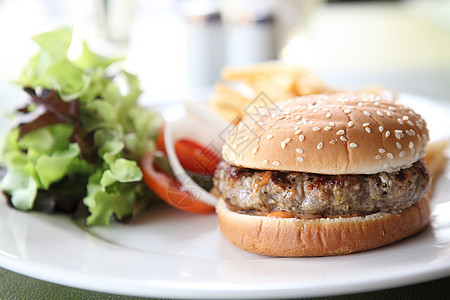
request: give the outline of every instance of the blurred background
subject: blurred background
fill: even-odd
[[[0,82],[4,83],[17,77],[22,66],[36,49],[29,39],[33,35],[61,25],[71,25],[74,29],[74,36],[77,40],[86,39],[94,50],[102,54],[126,56],[125,66],[130,71],[139,74],[148,101],[154,101],[184,98],[194,90],[207,88],[220,79],[220,71],[224,65],[244,65],[267,60],[282,60],[302,65],[319,75],[327,84],[344,88],[358,88],[372,84],[379,84],[398,91],[450,100],[450,1],[443,0],[360,1],[288,0],[113,0],[0,0]]]

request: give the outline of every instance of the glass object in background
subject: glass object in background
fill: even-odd
[[[127,51],[132,21],[135,16],[135,0],[73,0],[72,4],[74,24],[74,35],[77,40],[86,40],[94,50],[105,55],[123,55]]]

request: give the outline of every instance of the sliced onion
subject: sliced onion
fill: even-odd
[[[175,142],[182,139],[189,139],[201,145],[207,149],[220,156],[220,150],[223,144],[220,134],[221,131],[214,126],[189,119],[185,119],[183,120],[166,124],[164,132],[165,144],[167,154],[170,165],[179,183],[196,198],[203,202],[213,206],[217,203],[218,199],[196,183],[183,168],[175,152]]]

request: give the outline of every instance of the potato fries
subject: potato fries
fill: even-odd
[[[266,94],[269,99],[274,102],[304,95],[324,93],[330,91],[316,75],[301,66],[280,62],[266,62],[245,67],[228,67],[223,69],[222,76],[224,83],[216,83],[214,92],[209,101],[209,107],[228,121],[233,121],[242,118],[244,109],[262,92]]]
[[[436,142],[432,142],[428,144],[425,159],[426,165],[428,169],[433,177],[433,182],[435,182],[438,177],[442,174],[447,164],[448,158],[446,154],[446,150],[449,145],[449,140],[443,140]]]

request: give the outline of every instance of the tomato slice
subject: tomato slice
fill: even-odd
[[[174,146],[176,154],[183,168],[189,171],[195,172],[200,174],[204,174],[213,175],[220,160],[216,154],[204,147],[193,141],[187,139],[183,139],[176,142]],[[165,147],[164,132],[164,126],[162,126],[159,131],[156,142],[156,148],[161,151],[163,151],[167,155]]]
[[[175,179],[164,173],[156,171],[153,165],[155,155],[152,153],[148,153],[142,158],[140,166],[143,173],[143,180],[151,190],[155,192],[161,199],[173,207],[187,212],[203,214],[213,213],[215,211],[214,207],[207,204],[197,199],[187,191],[183,189],[182,185]]]
[[[220,160],[213,152],[190,140],[183,139],[176,142],[175,145],[175,151],[178,158],[180,162],[184,169],[194,172],[198,173],[203,174],[213,175],[220,161]]]

